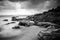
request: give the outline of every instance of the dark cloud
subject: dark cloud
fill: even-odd
[[[30,0],[31,3],[36,5],[37,4],[41,3],[47,0]]]
[[[60,0],[8,0],[12,2],[16,2],[21,1],[19,2],[30,1],[33,5],[37,5],[46,1],[51,1],[51,5],[54,6],[60,5]],[[0,1],[4,1],[2,0],[0,0]]]
[[[8,0],[12,2],[16,2],[21,1],[19,2],[29,1],[34,4],[37,4],[48,0]]]
[[[24,1],[28,1],[26,0],[10,0],[8,1],[14,2],[18,2],[19,1],[23,2]]]
[[[46,1],[50,1],[52,6],[54,5],[59,5],[60,5],[60,0],[29,0],[34,4],[42,3]],[[53,5],[52,5],[52,4],[53,4]]]
[[[60,6],[60,0],[52,0],[51,3],[50,7],[55,7]]]
[[[58,0],[56,1],[58,6],[60,6],[60,0]]]
[[[0,1],[4,1],[2,0],[0,0]]]
[[[55,8],[55,7],[60,5],[60,0],[10,0],[8,1],[15,2],[23,2],[23,5],[21,6],[24,6],[25,9],[25,7],[24,4],[25,6],[26,4],[26,8],[35,9],[33,8],[37,9],[41,9],[39,10],[44,9],[46,9]],[[29,3],[24,3],[24,2],[28,2]],[[1,2],[0,4],[2,5]],[[0,0],[2,1],[4,0]],[[48,2],[47,3],[47,1],[48,1]]]
[[[29,1],[33,4],[37,4],[41,3],[45,1],[48,1],[46,0],[8,0],[12,2],[16,2],[21,1],[19,2]]]

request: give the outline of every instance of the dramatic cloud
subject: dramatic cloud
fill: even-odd
[[[60,6],[60,0],[55,0],[58,6]]]
[[[60,0],[9,0],[9,1],[14,2],[27,2],[25,3],[26,7],[29,8],[27,7],[33,8],[33,9],[38,7],[39,5],[39,9],[43,9],[40,7],[44,7],[42,5],[45,5],[44,8],[45,8],[45,7],[49,9],[52,8],[56,7],[56,6],[60,5]],[[46,5],[47,4],[48,7],[46,7]],[[48,1],[48,3],[46,2]],[[26,4],[27,4],[28,5],[26,5]],[[25,7],[24,6],[24,8],[25,8]]]
[[[4,14],[13,15],[11,14],[15,15],[17,14],[20,15],[30,15],[35,14],[40,12],[41,13],[48,10],[52,8],[54,8],[60,5],[60,0],[11,0],[7,1],[9,0],[5,0],[2,2],[0,2],[0,11],[3,10],[4,10],[4,13],[0,13],[0,14]],[[11,11],[12,9],[12,13]],[[6,12],[8,13],[5,13]]]

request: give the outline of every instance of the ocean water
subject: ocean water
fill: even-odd
[[[13,16],[17,17],[18,18],[26,18],[28,16],[24,15],[0,15],[0,25],[5,24],[9,22],[11,22]],[[8,21],[3,21],[4,19],[8,19]]]
[[[10,37],[10,36],[14,36],[17,35],[18,36],[18,38],[14,38],[14,39],[12,39],[13,37],[11,37],[12,40],[30,40],[30,39],[32,40],[31,38],[33,38],[37,32],[38,33],[39,28],[34,28],[35,27],[25,28],[24,26],[22,29],[19,29],[19,30],[14,30],[11,27],[16,25],[16,23],[15,24],[4,25],[4,24],[11,22],[11,18],[12,16],[9,16],[7,17],[5,16],[5,17],[0,17],[0,27],[2,27],[2,25],[4,25],[3,29],[4,28],[4,30],[1,31],[0,33],[0,35],[3,35],[3,37],[2,38],[4,38],[5,36],[7,36],[7,39],[1,39],[1,36],[0,36],[0,40],[7,40],[8,39],[8,40],[10,40],[10,38],[8,38],[8,36]],[[4,19],[8,19],[9,21],[3,21]],[[22,32],[22,34],[19,33]],[[9,35],[6,34],[8,33]],[[24,18],[25,16],[23,16]],[[35,29],[37,29],[35,30]],[[22,30],[20,31],[20,30]],[[20,17],[20,16],[19,17]],[[22,16],[21,16],[22,17]],[[34,28],[34,29],[33,28]],[[22,37],[22,38],[21,38]]]
[[[21,26],[19,26],[23,28],[16,30],[17,29],[13,29],[11,28],[17,25],[17,22],[13,24],[5,25],[4,24],[11,22],[11,20],[12,16],[2,16],[4,17],[0,17],[0,26],[1,28],[3,24],[4,26],[3,25],[4,30],[0,31],[0,40],[35,40],[37,36],[38,33],[43,30],[47,30],[47,28],[43,28],[35,25],[29,27]],[[21,17],[21,18],[26,16],[20,16],[19,15],[19,19]],[[8,21],[3,21],[4,19],[8,19]],[[6,37],[6,38],[5,39],[5,37]]]

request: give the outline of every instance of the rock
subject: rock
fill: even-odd
[[[58,5],[58,7],[54,9],[54,8],[50,10],[49,10],[46,12],[44,12],[40,14],[36,14],[32,16],[31,16],[27,18],[37,23],[38,22],[49,22],[57,24],[60,24],[60,18],[59,20],[60,16],[60,7]]]
[[[3,21],[8,21],[8,19],[4,19]]]

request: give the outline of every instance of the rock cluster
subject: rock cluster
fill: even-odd
[[[54,9],[54,8],[46,12],[40,13],[41,14],[36,14],[32,16],[29,16],[28,18],[33,21],[38,22],[49,22],[57,24],[60,24],[60,18],[59,20],[60,16],[60,7],[58,5],[58,7]]]
[[[58,7],[54,9],[54,8],[46,12],[44,12],[41,14],[36,14],[32,16],[28,16],[28,20],[29,18],[30,20],[35,22],[36,24],[37,25],[41,27],[41,26],[45,28],[47,28],[47,30],[40,31],[38,35],[38,40],[53,40],[60,39],[60,35],[59,37],[60,33],[60,18],[59,20],[60,16],[60,6],[58,6]],[[50,23],[51,23],[51,24],[50,25]],[[54,30],[54,31],[53,32],[53,30]],[[50,32],[50,33],[49,34],[49,32]]]

